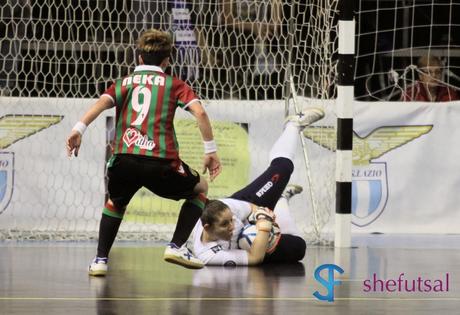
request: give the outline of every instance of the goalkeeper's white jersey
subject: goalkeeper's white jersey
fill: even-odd
[[[248,265],[248,253],[244,250],[238,249],[237,242],[238,236],[244,225],[248,223],[247,218],[251,211],[251,207],[250,203],[230,198],[218,199],[226,204],[233,213],[233,222],[235,226],[232,238],[230,241],[221,240],[205,243],[200,240],[203,232],[203,226],[200,220],[197,223],[192,233],[192,240],[191,249],[195,256],[201,260],[207,265],[222,265],[226,266],[235,265]]]

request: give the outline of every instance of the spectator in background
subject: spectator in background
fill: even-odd
[[[401,94],[401,101],[439,102],[445,102],[459,99],[459,93],[454,89],[446,85],[442,80],[442,63],[439,57],[432,56],[423,56],[418,59],[417,65],[419,70],[419,80],[412,85],[411,85]]]

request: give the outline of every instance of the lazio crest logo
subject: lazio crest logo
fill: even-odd
[[[51,115],[6,115],[1,117],[0,118],[0,204],[0,214],[4,212],[8,206],[13,195],[14,179],[14,152],[5,152],[4,150],[14,143],[22,139],[30,136],[55,124],[59,123],[63,118],[63,116]]]
[[[372,162],[388,152],[396,149],[430,132],[434,126],[431,125],[416,125],[412,126],[383,126],[373,130],[367,135],[362,137],[353,131],[353,159],[352,182],[352,224],[363,227],[372,223],[381,215],[385,208],[389,194],[387,175],[387,167],[386,162]],[[313,126],[305,129],[303,134],[307,138],[319,145],[332,151],[336,151],[336,133],[335,128],[322,126]]]
[[[13,180],[14,158],[14,153],[10,152],[0,152],[0,214],[6,209],[10,201],[12,196],[13,186]]]

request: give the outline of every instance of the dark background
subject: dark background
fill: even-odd
[[[71,97],[93,98],[98,96],[113,79],[127,74],[134,66],[134,41],[145,28],[169,25],[171,1],[98,1],[94,0],[82,1],[73,0],[65,2],[48,0],[44,1],[32,1],[22,0],[14,1],[0,0],[0,31],[2,60],[0,60],[0,88],[10,96]],[[445,75],[444,81],[456,86],[460,85],[455,76],[460,76],[460,1],[430,0],[355,0],[355,7],[357,23],[355,77],[355,96],[360,100],[395,99],[398,95],[389,95],[389,71],[394,70],[400,73],[410,64],[414,64],[421,54],[442,54],[445,65],[445,73],[451,72],[453,76]],[[308,51],[297,51],[293,61],[296,69],[307,63]],[[200,93],[207,98],[220,98],[218,93]],[[194,10],[193,19],[208,19]],[[190,82],[198,90],[202,82]],[[333,90],[327,97],[336,97]],[[307,27],[297,24],[298,30]],[[401,49],[407,49],[398,54],[394,53]],[[248,92],[240,98],[250,97]],[[421,50],[412,50],[406,48],[421,48]],[[297,10],[304,10],[300,4]],[[285,12],[287,22],[289,12]],[[206,76],[199,80],[207,80]],[[450,56],[444,55],[448,51]]]

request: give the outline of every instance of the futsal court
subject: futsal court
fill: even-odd
[[[99,314],[220,314],[450,314],[457,314],[460,303],[460,237],[456,235],[439,236],[421,235],[367,235],[353,237],[353,247],[349,249],[335,249],[331,247],[308,247],[305,259],[297,264],[287,265],[268,265],[257,267],[206,267],[200,270],[190,270],[162,261],[164,244],[145,242],[117,242],[111,254],[109,274],[104,278],[88,277],[86,268],[94,254],[96,243],[85,242],[0,242],[0,314]],[[419,276],[423,281],[439,279],[445,282],[445,273],[449,274],[448,292],[364,292],[363,280],[372,280],[374,272],[382,280],[397,279],[404,272],[404,279],[417,280]],[[326,296],[327,290],[314,279],[314,269],[323,264],[336,264],[345,270],[344,274],[335,273],[335,280],[340,279],[342,284],[335,286],[334,302],[320,301],[313,296],[315,290]],[[412,281],[407,285],[412,288]]]
[[[407,1],[224,0],[44,1],[0,1],[0,276],[0,315],[32,314],[57,315],[143,315],[208,315],[289,315],[460,314],[460,219],[459,168],[460,146],[460,1],[419,0]],[[209,187],[209,199],[231,196],[267,169],[271,148],[281,134],[287,114],[303,116],[305,108],[322,107],[326,116],[301,132],[290,183],[302,185],[304,192],[291,199],[288,209],[306,240],[324,244],[334,238],[335,245],[307,245],[306,257],[298,264],[249,267],[207,267],[193,271],[162,261],[166,242],[171,240],[181,205],[141,190],[130,201],[109,260],[109,271],[106,277],[88,277],[88,265],[95,255],[101,215],[108,196],[107,169],[118,136],[137,154],[170,142],[152,133],[132,135],[133,129],[117,130],[123,125],[115,108],[107,109],[85,129],[80,120],[99,96],[134,71],[145,54],[135,43],[150,27],[169,32],[173,45],[165,72],[183,80],[202,102],[209,116],[224,170]],[[133,126],[141,126],[138,117],[173,117],[159,105],[168,103],[149,76],[132,75],[134,102],[129,117]],[[179,108],[174,119],[174,134],[180,144],[180,158],[194,169],[202,170],[203,140],[193,116]],[[74,127],[85,133],[78,158],[67,158],[65,142]],[[423,98],[408,99],[407,92],[425,86],[443,88],[426,90]],[[191,100],[176,102],[187,107]]]

